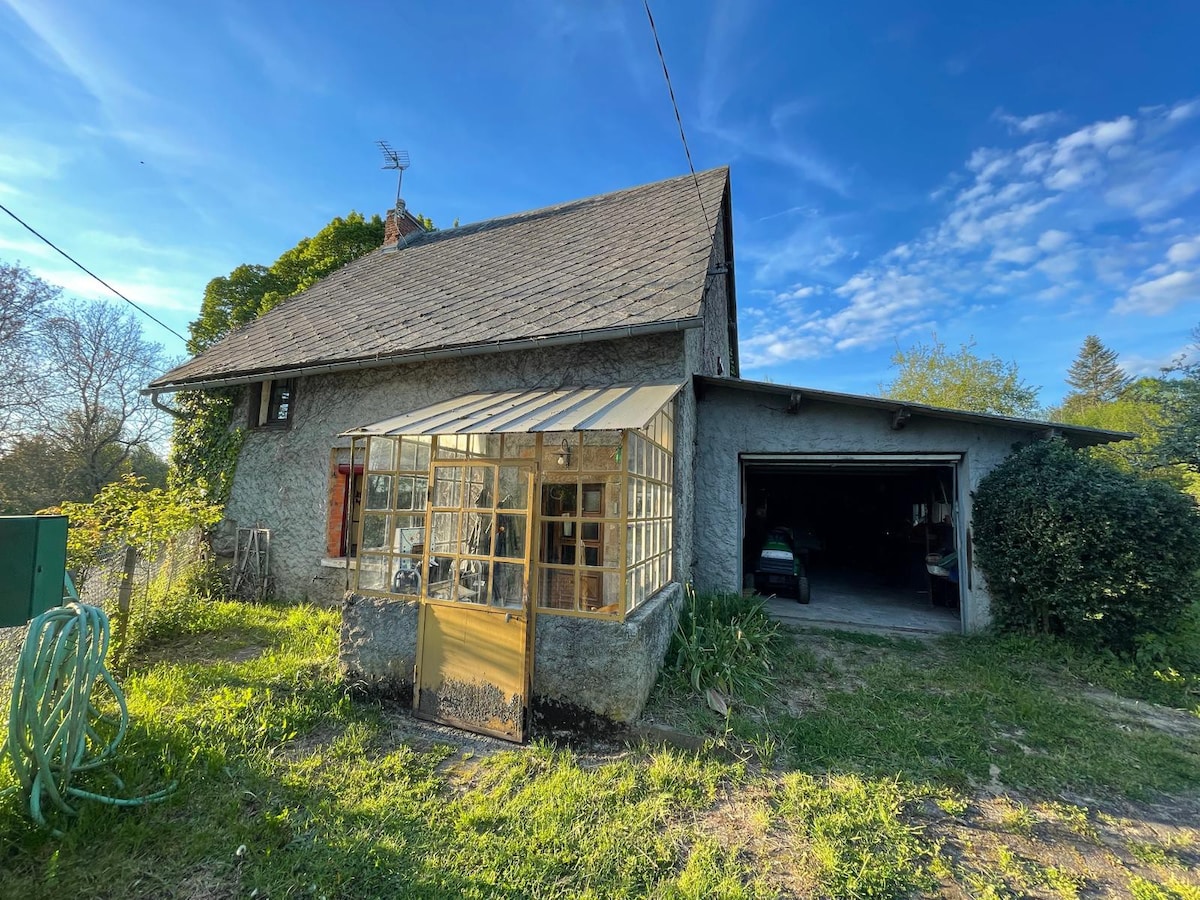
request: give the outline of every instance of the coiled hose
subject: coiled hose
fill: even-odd
[[[19,783],[0,795],[21,791],[31,818],[41,827],[49,827],[42,810],[46,801],[71,817],[78,812],[67,799],[86,799],[117,806],[134,806],[163,799],[175,788],[174,783],[160,791],[134,799],[122,799],[99,794],[71,785],[76,774],[98,768],[112,759],[129,726],[125,696],[104,665],[110,639],[109,619],[100,608],[73,602],[43,613],[31,621],[16,666],[8,720],[8,736],[0,751],[0,760],[7,751]],[[103,718],[91,698],[98,681],[106,684],[120,709],[114,738],[106,742],[95,728]],[[125,787],[119,778],[109,773],[119,791]]]

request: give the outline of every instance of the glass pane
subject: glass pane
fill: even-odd
[[[578,514],[577,486],[575,482],[568,483],[547,483],[542,486],[542,514],[548,516],[572,516]]]
[[[492,513],[464,513],[464,532],[460,553],[482,556],[490,556],[492,540]]]
[[[440,466],[434,469],[434,478],[433,505],[436,507],[457,508],[461,507],[461,499],[462,495],[461,486],[463,471],[461,467],[453,466]]]
[[[582,471],[610,471],[618,468],[621,442],[620,432],[600,431],[600,432],[582,432],[581,467]]]
[[[504,434],[503,439],[503,454],[504,458],[533,459],[536,454],[536,434],[520,434]]]
[[[363,550],[381,550],[387,548],[389,523],[387,515],[369,514],[364,514],[363,519],[362,546]]]
[[[608,567],[620,567],[620,536],[621,526],[617,523],[607,523],[602,526],[601,565]]]
[[[394,571],[391,582],[391,593],[415,597],[420,595],[421,591],[420,562],[416,559],[408,558],[398,558],[393,560],[394,566]]]
[[[597,572],[580,574],[580,608],[587,611],[599,611],[603,605],[603,585],[606,578],[615,577],[605,573]],[[607,613],[614,610],[602,610]]]
[[[425,529],[424,516],[417,515],[409,516],[396,516],[395,533],[393,543],[393,551],[398,553],[420,555],[424,548]]]
[[[432,514],[431,527],[431,548],[433,553],[456,553],[458,541],[458,528],[459,512],[436,512]]]
[[[407,510],[413,508],[414,493],[414,479],[409,476],[401,476],[397,478],[397,494],[395,508],[399,510]]]
[[[570,571],[551,569],[540,569],[538,592],[538,599],[539,607],[554,609],[575,610],[575,573]]]
[[[542,522],[540,557],[541,562],[569,565],[574,565],[576,561],[576,522]]]
[[[478,560],[463,560],[459,563],[458,586],[456,599],[461,602],[468,602],[482,604],[487,604],[489,595],[488,587],[490,563]]]
[[[526,515],[510,514],[498,514],[497,519],[497,528],[494,555],[500,557],[524,559],[525,555],[527,528]]]
[[[428,477],[417,476],[412,479],[413,483],[413,495],[414,509],[421,510],[426,508],[428,497],[428,489],[429,481]]]
[[[610,612],[615,615],[620,611],[620,589],[621,577],[619,573],[605,573],[601,583],[602,589],[601,597],[602,597],[601,611]]]
[[[484,458],[496,458],[500,456],[501,444],[501,436],[496,434],[474,434],[469,436],[469,451],[472,456]]]
[[[404,438],[401,443],[399,469],[412,471],[417,468],[417,448],[413,438]]]
[[[363,590],[370,590],[383,591],[386,583],[387,567],[387,557],[363,554],[358,557],[358,587]]]
[[[523,564],[505,563],[496,563],[494,567],[493,590],[492,605],[510,608],[524,608],[526,596],[525,579],[525,568]]]
[[[430,559],[428,574],[427,596],[432,599],[445,600],[455,600],[455,594],[456,578],[454,577],[456,568],[456,561],[453,557],[435,556]]]
[[[466,487],[465,506],[488,509],[493,508],[494,469],[488,466],[466,468]]]
[[[381,509],[385,510],[391,508],[391,498],[392,476],[388,475],[368,475],[367,480],[364,504],[365,509]]]
[[[395,438],[377,437],[370,437],[369,442],[369,458],[368,471],[386,471],[395,469],[396,455],[396,442]]]
[[[518,509],[523,510],[528,508],[528,493],[529,479],[528,470],[520,467],[501,466],[499,470],[499,480],[497,508],[502,509]]]
[[[581,497],[581,507],[583,515],[596,516],[604,515],[604,483],[586,483],[582,486]]]
[[[452,459],[465,457],[468,445],[468,437],[464,435],[438,435],[437,440],[437,447],[436,456],[440,459]]]

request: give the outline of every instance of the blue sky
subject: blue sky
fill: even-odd
[[[870,393],[888,378],[890,352],[936,333],[953,346],[974,336],[980,352],[1015,360],[1048,404],[1062,396],[1065,370],[1086,334],[1097,333],[1134,373],[1149,373],[1185,349],[1200,315],[1200,10],[1196,3],[714,3],[657,1],[652,4],[697,167],[731,165],[744,376]],[[61,3],[56,0],[0,1],[0,200],[181,332],[195,315],[205,282],[243,262],[267,262],[339,213],[384,211],[395,190],[372,142],[384,137],[413,156],[404,191],[410,206],[444,225],[486,218],[680,174],[687,167],[641,2],[370,4],[286,3]],[[22,262],[79,297],[101,296],[94,285],[1,216],[0,259]],[[177,355],[181,344],[149,323],[147,331]]]

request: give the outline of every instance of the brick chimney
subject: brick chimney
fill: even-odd
[[[385,229],[383,243],[383,247],[394,247],[401,246],[410,235],[424,231],[422,224],[408,211],[401,199],[396,208],[388,211],[385,220]]]

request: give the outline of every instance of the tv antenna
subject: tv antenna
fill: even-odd
[[[398,174],[396,198],[396,209],[402,209],[401,190],[403,173],[410,165],[410,158],[407,150],[394,150],[388,141],[382,140],[375,141],[384,156],[384,164],[382,168],[386,170],[396,170]]]

